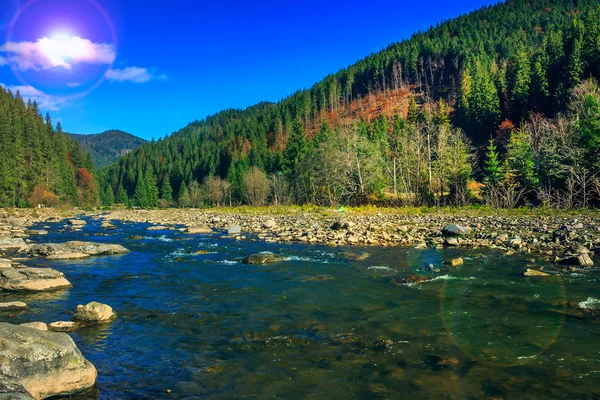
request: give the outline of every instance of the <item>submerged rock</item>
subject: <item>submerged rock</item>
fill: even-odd
[[[72,219],[68,221],[69,225],[71,225],[74,227],[82,227],[86,225],[87,223],[86,221],[77,219]]]
[[[421,283],[430,280],[431,278],[425,276],[413,275],[411,276],[401,276],[392,278],[390,282],[393,284],[402,285],[400,284],[404,284]]]
[[[21,268],[17,269],[12,269],[0,270],[0,288],[7,291],[43,291],[67,288],[71,287],[70,282],[65,278],[63,273],[50,268]]]
[[[274,254],[268,253],[260,253],[258,254],[254,254],[247,257],[242,260],[243,263],[248,264],[254,264],[261,265],[279,262],[283,260],[284,258],[280,256]]]
[[[2,346],[0,353],[0,381],[5,388],[0,387],[0,393],[15,393],[16,399],[27,398],[25,393],[36,399],[41,399],[56,396],[69,396],[87,391],[94,387],[97,376],[97,372],[94,366],[87,360],[83,356],[69,335],[62,333],[47,332],[7,323],[0,323],[0,335]],[[18,389],[23,388],[26,392]]]
[[[370,254],[366,252],[358,253],[346,252],[342,252],[342,257],[349,261],[363,261],[369,258]]]
[[[116,228],[116,226],[111,223],[107,221],[104,221],[100,226],[100,228],[107,230],[115,230]]]
[[[18,301],[13,301],[15,302],[10,302],[0,303],[0,311],[7,310],[20,310],[25,309],[28,307],[26,303]]]
[[[66,253],[61,253],[50,255],[46,257],[49,260],[69,260],[86,258],[90,257],[90,255],[85,253],[72,252],[68,252]]]
[[[146,230],[150,231],[165,230],[169,229],[169,228],[163,225],[154,225],[156,226],[151,226],[146,228]]]
[[[89,255],[114,255],[127,253],[129,250],[118,244],[110,244],[76,241],[71,241],[63,243],[56,243],[38,244],[31,246],[29,253],[34,256],[46,256],[44,257],[68,254],[81,253]]]
[[[546,277],[550,276],[550,274],[537,270],[530,269],[528,268],[523,274],[523,276],[528,277]]]
[[[39,235],[37,236],[47,235],[48,233],[48,231],[46,230],[28,230],[27,229],[26,234],[31,235]]]
[[[116,318],[116,315],[110,306],[97,302],[91,302],[86,305],[78,305],[73,315],[73,319],[74,321],[86,324],[98,324],[110,322]]]
[[[184,232],[190,234],[202,234],[213,233],[213,231],[209,226],[205,225],[194,225],[192,226],[187,226]]]

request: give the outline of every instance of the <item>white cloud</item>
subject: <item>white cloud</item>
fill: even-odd
[[[33,42],[26,41],[20,42],[7,42],[0,47],[0,53],[4,53],[4,64],[9,63],[21,71],[34,70],[38,71],[56,68],[72,69],[73,64],[81,63],[96,64],[112,64],[116,57],[115,45],[103,43],[94,43],[89,40],[78,37],[61,37],[49,38],[45,37]]]
[[[166,75],[162,74],[160,75],[156,75],[151,72],[146,68],[132,67],[127,67],[123,69],[110,69],[106,72],[105,76],[109,81],[120,82],[145,83],[153,80],[161,79],[166,79]]]
[[[81,86],[81,84],[77,82],[69,82],[65,85],[67,85],[67,87],[72,88],[76,88],[80,86]]]
[[[67,99],[52,96],[41,91],[32,86],[11,86],[0,83],[0,86],[12,91],[14,95],[18,91],[25,101],[29,99],[38,103],[39,108],[48,111],[55,111],[59,110],[61,106],[67,104]]]

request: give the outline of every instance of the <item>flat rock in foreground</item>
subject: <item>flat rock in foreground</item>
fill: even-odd
[[[8,393],[13,393],[15,399],[27,399],[26,392],[34,399],[41,399],[56,396],[68,396],[87,391],[94,387],[97,376],[96,368],[87,360],[83,356],[69,335],[24,327],[7,323],[0,323],[0,381],[4,386],[0,392],[0,398],[11,398]],[[26,389],[24,393],[20,388]]]
[[[67,288],[71,287],[70,282],[65,278],[63,273],[50,268],[21,268],[17,269],[10,269],[0,270],[0,288],[7,291],[46,291]]]
[[[51,256],[56,259],[57,256],[71,254],[84,254],[92,256],[101,255],[111,255],[124,254],[129,252],[129,250],[122,246],[117,244],[110,244],[76,241],[71,241],[63,243],[57,243],[37,244],[30,247],[30,254],[34,256],[42,256],[46,257]]]
[[[29,250],[30,246],[21,238],[5,238],[0,240],[0,250],[6,251],[10,251],[25,252]]]
[[[13,301],[15,302],[8,302],[0,303],[0,311],[5,310],[20,310],[25,309],[27,308],[27,304],[23,302],[17,301]]]

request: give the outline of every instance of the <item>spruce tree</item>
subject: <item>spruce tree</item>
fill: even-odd
[[[165,200],[170,204],[173,202],[173,192],[170,180],[170,176],[171,175],[167,174],[163,177],[163,179],[161,187],[161,198]]]
[[[484,165],[484,183],[488,186],[495,186],[504,180],[504,173],[501,161],[500,162],[499,156],[496,145],[494,143],[493,139],[490,139],[487,149],[486,154],[486,159]]]
[[[148,189],[147,191],[148,186],[146,182],[146,178],[140,169],[138,172],[133,198],[133,204],[141,208],[148,208],[150,204],[148,194]]]

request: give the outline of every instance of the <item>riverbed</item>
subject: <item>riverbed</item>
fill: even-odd
[[[71,334],[84,356],[95,365],[99,373],[97,390],[78,399],[232,398],[333,399],[364,398],[462,399],[471,398],[570,398],[593,399],[600,397],[600,323],[565,314],[567,301],[575,301],[586,307],[600,307],[599,272],[594,270],[560,273],[541,278],[526,278],[521,275],[528,268],[553,270],[547,262],[524,254],[506,255],[498,251],[448,248],[442,250],[405,247],[333,247],[240,240],[212,235],[189,235],[176,230],[145,230],[151,224],[115,221],[115,231],[101,230],[99,221],[90,219],[81,232],[63,228],[63,223],[44,223],[50,234],[35,240],[40,243],[82,240],[121,244],[132,251],[126,255],[91,258],[67,262],[36,259],[24,263],[63,271],[74,287],[67,290],[26,295],[0,293],[0,301],[24,300],[31,308],[14,314],[1,313],[0,319],[13,323],[70,320],[70,310],[94,300],[111,305],[119,317],[111,324],[85,328]],[[268,265],[245,265],[240,260],[256,252],[271,252],[285,257],[283,261]],[[420,284],[395,285],[393,276],[422,275],[432,279]],[[461,256],[465,265],[450,269],[446,262]]]

